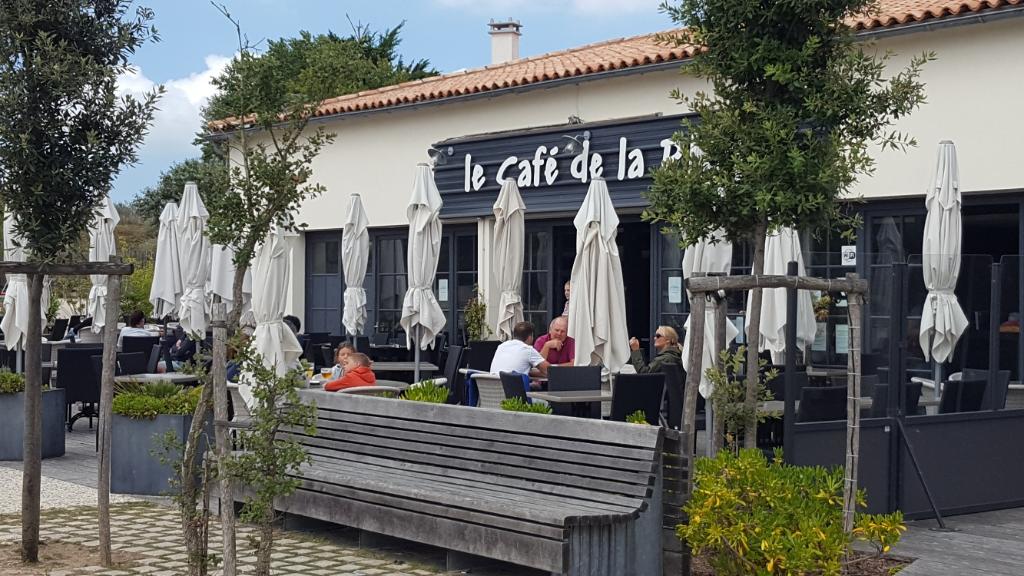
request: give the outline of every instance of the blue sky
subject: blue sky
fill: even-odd
[[[442,72],[488,65],[490,57],[490,43],[486,25],[489,19],[517,18],[524,26],[519,55],[526,57],[598,41],[672,28],[669,18],[658,11],[658,0],[222,0],[234,17],[238,18],[251,41],[296,36],[301,29],[319,33],[331,30],[344,35],[352,30],[346,17],[380,31],[405,21],[400,52],[408,59],[426,58]],[[198,111],[212,92],[209,82],[222,68],[238,48],[231,25],[205,0],[143,0],[143,4],[154,8],[161,42],[144,46],[132,61],[137,67],[136,74],[121,79],[125,91],[141,91],[163,83],[167,89],[154,125],[140,152],[139,164],[125,168],[114,184],[112,195],[115,201],[128,201],[148,185],[155,184],[161,171],[174,162],[197,154],[190,142],[199,125]]]

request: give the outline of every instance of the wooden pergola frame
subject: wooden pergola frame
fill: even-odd
[[[686,288],[692,294],[689,329],[691,334],[689,356],[691,370],[687,372],[682,422],[685,448],[688,459],[692,463],[694,444],[696,401],[702,372],[705,314],[708,297],[722,291],[773,288],[787,288],[794,294],[798,290],[812,290],[824,292],[845,292],[848,297],[849,336],[846,458],[844,476],[844,498],[843,509],[844,529],[848,532],[852,531],[856,504],[857,475],[859,466],[861,363],[861,325],[862,307],[869,290],[868,282],[851,273],[840,279],[831,279],[797,276],[791,262],[790,269],[793,275],[706,276],[700,273],[686,280]],[[717,342],[724,344],[726,313],[725,307],[719,307],[715,316]],[[796,305],[788,305],[787,310],[787,328],[792,329],[796,323]],[[786,370],[795,370],[795,354],[786,354]],[[693,477],[691,464],[691,473],[687,475],[686,495],[692,494]],[[758,337],[751,339],[755,345]],[[796,300],[792,297],[788,300],[792,303]],[[787,397],[787,402],[795,401]]]
[[[117,328],[120,311],[121,277],[133,274],[134,266],[130,263],[122,263],[119,257],[114,256],[107,262],[57,263],[14,262],[0,261],[0,274],[26,274],[29,286],[29,311],[38,311],[41,305],[39,297],[44,276],[73,276],[106,275],[107,282],[100,399],[99,432],[98,500],[100,559],[104,566],[112,566],[109,504],[112,403],[116,362]],[[39,527],[35,526],[34,533],[26,524],[26,502],[38,511],[40,498],[40,485],[34,481],[41,477],[41,426],[33,427],[29,418],[25,418],[25,427],[23,456],[22,517],[23,537],[38,538]],[[38,313],[30,313],[25,337],[25,413],[41,413],[41,320]],[[34,283],[40,283],[39,290],[35,290]]]

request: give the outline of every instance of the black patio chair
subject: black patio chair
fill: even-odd
[[[126,353],[132,353],[141,352],[148,355],[154,345],[158,345],[160,341],[160,336],[126,336],[122,338],[121,347],[121,352]]]
[[[489,371],[491,362],[494,356],[496,350],[500,342],[496,341],[474,341],[470,347],[465,352],[468,368],[476,370]]]
[[[353,345],[356,351],[365,354],[369,354],[370,350],[370,338],[367,336],[355,336],[352,340]]]
[[[332,367],[335,363],[335,351],[336,347],[334,347],[329,344],[320,344],[320,356],[321,360],[320,367]]]
[[[870,412],[870,417],[887,417],[887,408],[889,384],[880,383],[876,385],[871,395],[872,399],[872,406]],[[904,386],[905,397],[904,403],[905,415],[917,415],[920,410],[920,400],[922,392],[922,384],[919,382],[909,382]]]
[[[147,372],[147,365],[150,354],[139,352],[123,353],[118,353],[116,357],[117,367],[117,373],[123,375],[143,374]]]
[[[986,379],[963,379],[961,380],[951,380],[944,383],[939,405],[939,413],[944,414],[962,412],[971,412],[981,410],[987,384]]]
[[[506,398],[518,398],[526,403],[530,402],[526,394],[524,379],[522,374],[515,372],[500,372],[499,375]]]
[[[847,386],[827,386],[825,387],[806,387],[801,390],[800,402],[797,412],[797,422],[808,422],[846,420]]]
[[[48,341],[54,342],[62,340],[65,335],[69,325],[69,319],[61,319],[59,318],[55,320],[48,337]]]
[[[665,399],[664,403],[665,413],[664,417],[666,426],[671,429],[676,430],[680,429],[681,425],[685,386],[685,372],[681,366],[673,364],[663,364],[660,371],[665,375],[664,392]]]
[[[463,375],[459,373],[463,356],[463,347],[452,345],[446,350],[446,359],[443,369],[442,375],[447,381],[447,386],[449,390],[448,404],[460,404],[464,402],[465,391]]]
[[[996,372],[994,382],[991,378],[989,371],[980,369],[964,369],[962,372],[962,379],[976,380],[983,379],[987,381],[987,385],[985,389],[985,396],[982,403],[982,410],[1001,410],[1005,408],[1010,378],[1010,370],[999,370]]]
[[[648,424],[659,425],[659,415],[663,397],[666,378],[666,374],[658,372],[643,374],[619,374],[616,379],[612,398],[610,419],[614,421],[626,421],[626,417],[638,411],[642,411]]]
[[[158,343],[151,347],[151,348],[146,367],[146,373],[158,373],[158,367],[161,357],[161,345]]]
[[[601,390],[601,366],[553,366],[548,369],[548,391],[584,391],[588,390],[595,391]],[[575,412],[572,404],[552,404],[552,410],[555,415],[571,416],[580,412],[578,406]],[[585,412],[589,412],[590,417],[598,417],[601,413],[601,402],[595,402],[587,405]],[[660,411],[660,399],[658,406]]]
[[[90,429],[92,425],[92,420],[98,417],[97,407],[100,397],[99,380],[96,376],[91,364],[91,356],[99,354],[102,349],[98,344],[90,346],[70,346],[57,350],[58,368],[56,387],[65,389],[65,394],[67,406],[68,428],[70,432],[73,428],[74,422],[81,418],[88,418]],[[81,403],[81,409],[76,413],[72,413],[73,408],[76,403]]]

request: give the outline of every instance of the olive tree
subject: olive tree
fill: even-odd
[[[696,113],[673,137],[682,155],[654,171],[645,218],[680,236],[683,246],[690,246],[721,228],[730,240],[748,242],[753,248],[753,275],[763,274],[765,234],[782,226],[817,231],[832,227],[845,228],[850,235],[858,222],[844,211],[844,202],[858,178],[873,173],[872,146],[901,150],[916,143],[911,137],[890,126],[926,101],[920,71],[932,54],[914,56],[906,67],[891,73],[889,53],[880,53],[872,44],[858,41],[848,23],[851,18],[874,9],[874,0],[681,0],[664,3],[661,8],[685,29],[662,39],[668,42],[703,46],[683,72],[707,80],[713,90],[687,96],[676,91],[672,95]],[[745,404],[750,415],[745,430],[756,430],[756,398],[758,378],[757,345],[747,348]],[[748,342],[759,342],[762,290],[755,287],[750,301]],[[756,434],[746,433],[744,445],[753,448]]]
[[[129,59],[144,42],[158,39],[150,23],[154,14],[147,8],[133,8],[131,0],[0,0],[0,198],[15,218],[15,229],[24,242],[29,262],[50,263],[69,257],[68,248],[77,244],[121,167],[136,161],[136,151],[151,123],[160,88],[139,99],[117,93],[118,76],[130,70]],[[26,441],[22,499],[22,558],[29,562],[38,562],[39,533],[40,443],[41,433],[40,322],[38,314],[32,314],[26,337],[26,374],[25,409]],[[41,274],[29,274],[29,310],[39,309],[43,282]]]

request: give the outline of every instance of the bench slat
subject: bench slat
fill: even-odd
[[[553,484],[561,484],[587,488],[593,490],[633,496],[649,497],[652,490],[651,485],[626,484],[595,478],[574,476],[540,470],[534,471],[527,471],[522,468],[509,466],[499,463],[466,460],[461,463],[460,469],[489,474],[544,481]],[[344,446],[345,452],[392,458],[399,461],[407,461],[444,466],[450,464],[450,458],[422,453],[413,453],[385,447],[364,445],[355,443]],[[320,439],[311,437],[295,438],[308,446],[320,446],[332,450],[336,445],[329,442],[320,444]],[[529,472],[530,476],[524,476]],[[290,434],[281,433],[286,436]]]
[[[304,444],[311,444],[345,450],[352,444],[359,443],[375,448],[387,448],[398,450],[407,455],[418,454],[430,455],[440,459],[439,464],[459,469],[469,462],[499,463],[507,467],[517,467],[522,469],[521,474],[533,474],[539,471],[545,471],[571,475],[578,477],[599,479],[624,484],[623,490],[629,490],[629,485],[646,485],[652,480],[653,462],[648,465],[649,470],[645,472],[602,468],[581,464],[554,462],[523,456],[480,451],[455,447],[444,446],[388,437],[329,430],[318,430],[315,438],[293,432],[287,433]]]
[[[482,486],[457,481],[435,475],[385,468],[369,465],[354,465],[316,456],[312,460],[313,469],[330,473],[333,478],[361,478],[365,475],[379,478],[390,486],[392,483],[403,486],[427,487],[438,491],[436,499],[440,500],[442,494],[452,493],[457,497],[462,495],[478,498],[496,500],[504,503],[515,502],[517,506],[534,509],[546,514],[555,512],[565,517],[572,517],[587,514],[595,516],[615,515],[622,516],[632,516],[640,506],[628,507],[609,505],[598,502],[581,500],[542,493],[533,493],[513,487],[490,484]],[[564,525],[564,518],[556,524]]]
[[[503,477],[463,470],[459,470],[409,462],[402,462],[365,455],[318,449],[310,451],[317,458],[335,460],[339,465],[374,466],[380,469],[398,472],[405,471],[475,483],[480,486],[495,487],[503,486],[498,483]],[[635,510],[643,510],[645,502],[642,498],[592,491],[571,486],[555,485],[538,482],[534,479],[516,479],[518,486],[532,493],[541,493],[574,498],[580,500],[597,502]]]
[[[279,507],[283,511],[421,543],[445,547],[450,549],[553,572],[564,572],[567,555],[567,543],[533,537],[515,532],[418,513],[336,497],[325,494],[300,489],[287,498],[281,499]]]
[[[411,430],[403,430],[379,426],[337,421],[317,420],[317,435],[322,436],[321,432],[326,430],[413,441],[421,445],[437,445],[486,451],[501,454],[510,454],[525,453],[531,458],[531,468],[535,458],[558,463],[584,463],[589,466],[648,473],[652,471],[653,463],[650,456],[645,460],[632,460],[616,458],[593,454],[585,454],[518,445],[511,445],[501,442],[454,436]]]
[[[368,413],[389,417],[461,426],[472,426],[515,433],[527,430],[536,435],[585,440],[589,442],[654,449],[660,449],[662,434],[660,427],[635,425],[616,422],[475,408],[370,397],[345,395],[315,390],[299,390],[300,397],[316,402],[318,407],[345,412]]]
[[[345,421],[391,428],[402,428],[459,437],[469,434],[474,438],[485,439],[532,448],[543,448],[588,454],[597,454],[607,457],[649,461],[653,459],[654,448],[637,448],[590,442],[589,440],[570,440],[536,435],[530,430],[522,430],[511,432],[475,427],[468,428],[448,423],[441,424],[366,414],[322,409],[318,409],[318,421]]]

